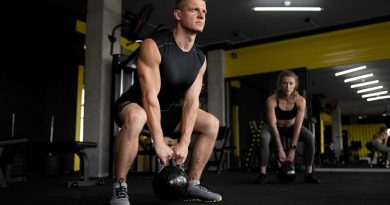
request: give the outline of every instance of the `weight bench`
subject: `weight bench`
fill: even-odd
[[[89,176],[89,164],[88,157],[84,149],[92,148],[96,148],[97,144],[93,142],[66,141],[63,142],[31,142],[27,144],[26,149],[27,152],[36,153],[73,153],[77,155],[80,159],[80,176],[79,180],[69,181],[67,183],[67,188],[83,186],[88,186],[104,184],[104,181],[101,179],[91,180]]]
[[[80,176],[78,180],[76,180],[65,182],[68,188],[74,187],[85,186],[100,185],[104,184],[103,179],[98,179],[92,180],[89,176],[89,164],[88,157],[84,149],[92,148],[96,148],[97,144],[93,142],[66,141],[60,142],[30,142],[26,139],[24,139],[22,148],[20,152],[33,153],[72,153],[77,155],[80,159]]]
[[[2,161],[3,157],[3,151],[5,147],[13,147],[22,145],[27,143],[28,141],[28,139],[26,138],[17,138],[13,139],[1,139],[0,142],[0,162]],[[1,166],[1,163],[0,166],[0,186],[3,188],[7,187],[7,180],[4,174],[3,173]]]

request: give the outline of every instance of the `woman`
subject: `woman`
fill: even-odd
[[[318,179],[314,178],[312,172],[312,165],[314,157],[315,148],[314,137],[312,133],[306,128],[302,126],[306,108],[306,99],[298,93],[298,78],[296,74],[291,71],[286,70],[281,72],[278,77],[277,84],[278,87],[274,94],[268,97],[266,101],[266,114],[268,123],[263,126],[261,131],[260,146],[260,174],[256,182],[260,184],[263,184],[267,182],[266,172],[269,155],[269,145],[272,135],[275,142],[279,160],[282,162],[286,161],[294,162],[295,154],[298,141],[302,141],[305,145],[304,150],[304,159],[306,167],[305,172],[306,172],[304,182],[307,183],[321,183]],[[291,145],[286,153],[281,142],[281,136],[289,137],[291,140]]]
[[[374,149],[381,152],[386,152],[387,156],[386,157],[385,167],[388,168],[390,168],[389,159],[390,161],[390,147],[387,146],[388,135],[386,127],[380,127],[379,132],[374,135],[371,141],[371,145],[373,148]]]

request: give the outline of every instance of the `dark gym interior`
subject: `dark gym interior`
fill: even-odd
[[[273,13],[254,14],[250,7],[256,5],[273,5],[271,0],[248,0],[244,1],[208,0],[207,4],[209,12],[205,31],[199,35],[198,46],[209,56],[215,51],[222,51],[227,67],[223,82],[224,121],[222,125],[229,128],[223,136],[202,177],[207,187],[222,194],[224,198],[220,204],[384,204],[390,202],[390,170],[384,167],[384,155],[369,149],[366,144],[381,125],[390,126],[390,100],[386,99],[373,102],[367,102],[345,85],[340,78],[335,78],[333,73],[352,67],[364,65],[369,66],[386,90],[390,89],[390,38],[385,34],[390,34],[390,4],[387,0],[359,1],[292,0],[292,4],[307,6],[317,5],[324,8],[323,13]],[[80,72],[85,68],[83,77],[99,78],[86,64],[88,45],[84,28],[88,25],[88,7],[110,4],[101,0],[97,3],[87,0],[58,1],[49,0],[37,2],[8,2],[5,8],[13,12],[0,14],[2,29],[0,83],[0,205],[15,204],[108,204],[112,190],[114,168],[112,144],[118,128],[113,123],[109,111],[102,111],[104,119],[93,119],[98,116],[81,110],[87,103],[79,96],[84,95],[86,99],[96,93],[84,89],[86,84],[80,83]],[[281,184],[277,181],[275,170],[271,171],[268,185],[259,185],[254,183],[258,173],[258,129],[266,120],[264,107],[266,98],[274,91],[279,70],[291,69],[300,77],[299,90],[307,99],[307,110],[304,125],[315,133],[316,147],[314,171],[323,183],[318,185],[304,184],[302,163],[299,154],[296,160],[297,177],[293,183]],[[139,138],[143,147],[128,177],[131,204],[189,204],[175,200],[159,200],[152,191],[152,177],[156,170],[156,157],[152,155],[150,139]],[[126,0],[121,2],[121,20],[115,19],[118,24],[126,20],[126,15],[133,14],[137,16],[145,5],[152,5],[153,9],[143,28],[137,35],[123,27],[122,36],[135,43],[135,38],[145,39],[159,24],[171,29],[174,23],[170,12],[175,0],[154,1]],[[324,54],[336,56],[334,62],[321,61],[313,54],[311,59],[293,53],[301,53],[298,43],[294,44],[295,38],[305,41],[325,35],[317,47],[325,46],[331,35],[345,41],[339,42],[340,47],[355,44],[360,44],[345,51],[334,49]],[[271,45],[270,52],[284,43],[294,45],[268,57],[273,60],[288,63],[275,66],[266,62],[259,67],[249,68],[254,61],[250,59],[246,65],[247,49],[262,54],[267,52],[264,46]],[[131,80],[134,58],[130,57],[138,51],[131,49],[132,44],[121,47],[119,58],[126,58],[126,66],[122,70]],[[117,57],[107,49],[108,79],[118,82],[115,63]],[[205,89],[200,98],[202,109],[211,108],[209,85],[212,77],[205,75]],[[120,41],[109,40],[113,26],[104,34],[106,48],[119,45]],[[117,98],[118,87],[114,83],[104,88],[111,91],[109,99]],[[360,39],[353,31],[367,32],[373,38],[359,43]],[[104,138],[100,136],[101,130],[108,131]],[[132,81],[125,81],[122,86],[127,87]],[[310,49],[314,46],[303,45],[302,49]],[[91,120],[81,126],[83,118]],[[300,64],[300,60],[308,60],[308,64]],[[84,129],[84,140],[80,137]],[[355,48],[356,53],[349,53]]]

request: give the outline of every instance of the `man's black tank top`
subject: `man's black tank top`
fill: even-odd
[[[281,120],[290,120],[296,117],[298,110],[298,109],[295,103],[294,102],[294,106],[291,110],[285,111],[281,109],[280,108],[278,104],[278,100],[277,103],[277,107],[276,105],[275,111],[276,119]]]
[[[155,41],[161,56],[160,72],[161,82],[161,87],[158,96],[161,110],[169,108],[169,105],[174,103],[178,104],[185,93],[194,82],[205,60],[205,55],[195,44],[190,51],[186,52],[182,51],[175,42],[172,32],[166,32],[151,37],[151,39]],[[136,78],[134,84],[121,96],[142,106],[142,99],[140,86],[138,78]]]

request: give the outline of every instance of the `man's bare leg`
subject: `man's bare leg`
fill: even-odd
[[[195,140],[192,153],[191,161],[189,169],[188,178],[190,180],[199,180],[204,168],[210,157],[214,147],[219,128],[219,122],[217,118],[210,114],[202,110],[199,110],[195,124],[194,131],[199,133]]]
[[[135,158],[137,154],[138,150],[138,144],[139,136],[146,122],[147,117],[145,112],[138,104],[132,103],[123,108],[120,114],[123,123],[121,129],[118,134],[116,138],[114,147],[115,151],[116,175],[116,182],[123,178],[126,182],[128,172],[129,172],[131,165]]]
[[[194,131],[199,134],[196,139],[193,148],[191,160],[189,167],[188,178],[188,185],[186,197],[185,199],[189,201],[194,201],[217,202],[222,201],[222,196],[216,193],[210,191],[200,185],[200,178],[204,168],[210,157],[214,147],[215,141],[216,140],[219,128],[219,122],[217,118],[210,114],[206,112],[199,109],[197,117],[195,124]]]
[[[133,103],[124,107],[120,113],[122,123],[122,127],[117,136],[115,142],[114,146],[115,158],[115,173],[116,181],[113,185],[113,195],[110,201],[110,205],[130,205],[130,203],[127,191],[127,176],[131,166],[137,154],[138,150],[138,145],[139,135],[147,119],[145,111],[138,105]]]

